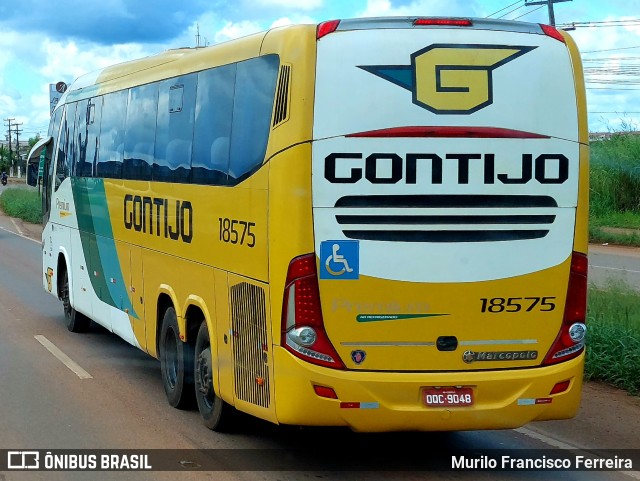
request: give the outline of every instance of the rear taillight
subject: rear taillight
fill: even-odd
[[[337,369],[344,369],[345,367],[327,336],[324,326],[321,307],[315,254],[307,254],[293,259],[289,265],[284,294],[282,316],[282,346],[299,358],[314,364]]]
[[[573,252],[572,256],[566,302],[563,319],[560,331],[542,365],[549,365],[575,358],[584,350],[586,330],[587,284],[588,258],[584,253]]]
[[[541,29],[543,30],[544,34],[557,40],[563,43],[567,43],[566,42],[564,38],[560,32],[555,28],[549,25],[541,24],[540,25]]]
[[[470,19],[463,19],[441,18],[417,18],[413,23],[414,26],[455,26],[459,27],[472,26],[473,24]]]
[[[336,31],[340,23],[340,20],[330,20],[332,21],[327,21],[320,23],[317,27],[316,36],[318,40],[327,35]]]

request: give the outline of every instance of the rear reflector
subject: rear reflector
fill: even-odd
[[[548,139],[548,136],[535,133],[510,129],[490,127],[436,126],[406,126],[355,133],[346,135],[346,137],[369,137],[378,138],[401,137],[427,137],[450,138],[506,138],[529,139]]]
[[[571,382],[570,380],[566,380],[561,382],[556,383],[554,387],[552,389],[549,394],[550,395],[558,394],[564,392],[569,388]]]
[[[314,390],[316,394],[320,397],[332,399],[338,399],[336,392],[332,388],[324,386],[314,385],[313,386]]]
[[[543,24],[540,24],[541,29],[543,30],[544,34],[557,40],[563,43],[566,43],[564,38],[560,32],[555,28],[551,26]]]
[[[317,40],[318,40],[327,35],[331,33],[335,32],[339,25],[340,20],[330,20],[332,21],[327,21],[320,23],[317,27]]]
[[[464,27],[474,25],[470,19],[456,19],[434,18],[418,18],[413,23],[414,26],[451,26]]]

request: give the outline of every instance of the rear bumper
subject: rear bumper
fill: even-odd
[[[441,431],[515,428],[536,420],[566,419],[575,416],[580,401],[585,353],[575,359],[549,367],[481,372],[399,373],[340,371],[313,366],[292,356],[284,349],[277,347],[274,353],[276,369],[275,398],[277,420],[282,424],[328,426],[348,426],[357,431]],[[421,398],[421,389],[427,386],[473,386],[475,401],[472,407],[444,408],[429,408],[424,405]],[[317,396],[313,384],[333,388],[339,399],[330,399]],[[549,394],[557,382],[570,380],[569,389],[553,396]],[[361,403],[359,408],[343,408],[340,403]]]

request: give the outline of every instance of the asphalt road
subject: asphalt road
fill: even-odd
[[[591,245],[589,249],[589,278],[591,282],[598,286],[606,287],[610,282],[622,282],[636,290],[640,291],[640,248],[595,245]]]
[[[342,429],[300,429],[279,427],[256,420],[245,420],[235,434],[216,434],[202,426],[197,412],[173,410],[166,402],[160,377],[159,363],[106,331],[96,328],[86,334],[72,334],[66,330],[60,303],[41,289],[40,244],[29,238],[34,229],[0,215],[0,449],[185,449],[184,461],[220,458],[226,449],[237,450],[241,457],[255,456],[268,462],[264,451],[249,451],[255,449],[270,449],[277,456],[287,452],[298,453],[297,461],[313,466],[314,470],[258,471],[251,462],[252,471],[203,471],[190,462],[181,464],[178,472],[130,473],[0,472],[0,480],[135,479],[171,480],[232,479],[236,480],[361,479],[373,480],[460,479],[487,480],[499,479],[624,480],[640,479],[640,473],[548,471],[520,472],[501,472],[462,470],[439,473],[415,469],[417,456],[440,463],[440,449],[452,454],[464,449],[575,449],[582,453],[601,453],[605,449],[640,449],[640,400],[605,386],[589,384],[585,388],[581,410],[575,419],[561,422],[535,423],[519,430],[483,432],[436,433],[359,434]],[[40,343],[45,338],[70,358],[82,371],[73,372]],[[328,470],[321,467],[334,467],[341,452],[366,470]],[[390,456],[379,456],[387,449]]]

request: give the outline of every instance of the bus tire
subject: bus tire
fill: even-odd
[[[215,394],[213,382],[213,365],[210,340],[208,328],[206,322],[203,321],[198,331],[195,347],[195,362],[194,367],[196,400],[204,424],[208,429],[219,432],[226,432],[230,431],[233,423],[234,414],[236,413],[235,408],[227,403]]]
[[[68,273],[65,268],[62,275],[62,279],[60,291],[60,298],[63,304],[64,311],[67,328],[70,332],[79,333],[83,333],[88,331],[91,323],[91,321],[88,317],[77,311],[71,306],[69,291],[69,282]]]
[[[177,316],[173,307],[169,307],[164,313],[160,336],[159,353],[163,385],[169,404],[173,407],[180,409],[190,408],[193,403],[194,392],[193,381],[193,346],[181,341],[177,321]]]

